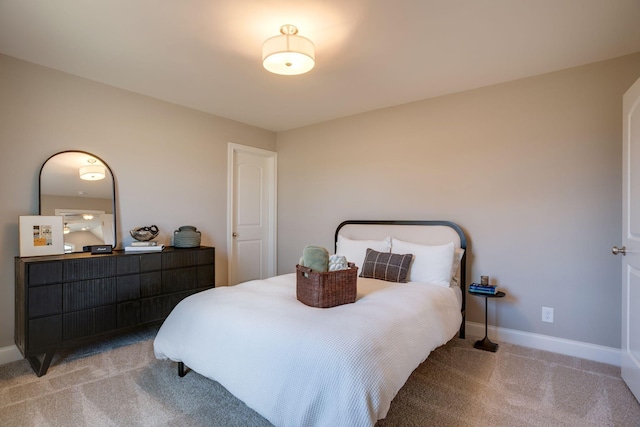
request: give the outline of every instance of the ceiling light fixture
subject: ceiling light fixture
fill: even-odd
[[[79,175],[81,179],[86,180],[93,181],[100,180],[105,178],[105,168],[100,165],[95,165],[96,161],[95,159],[88,159],[89,166],[84,166],[79,169]]]
[[[297,75],[305,73],[314,68],[315,64],[314,44],[307,38],[297,35],[298,29],[293,25],[283,25],[280,29],[281,35],[275,36],[268,39],[264,42],[262,49],[262,58],[264,68],[273,73],[284,75]]]

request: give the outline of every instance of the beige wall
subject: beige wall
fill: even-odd
[[[321,244],[331,248],[336,224],[346,219],[448,219],[458,222],[468,234],[470,279],[490,274],[509,296],[490,307],[490,322],[503,327],[615,347],[620,347],[620,260],[610,255],[611,246],[620,242],[621,218],[621,95],[640,74],[640,53],[592,65],[345,118],[279,134],[277,140],[279,176],[279,273],[291,272],[305,244]],[[277,135],[267,131],[114,88],[0,55],[0,160],[2,204],[0,210],[0,348],[13,344],[14,256],[18,255],[18,215],[38,214],[38,172],[42,163],[54,152],[73,149],[90,151],[105,160],[114,172],[117,188],[118,240],[135,226],[158,224],[167,243],[174,228],[189,223],[202,230],[203,244],[216,246],[216,284],[226,284],[226,179],[227,141],[275,151]],[[469,297],[469,320],[483,322],[481,301]],[[555,324],[540,322],[542,305],[555,308]]]
[[[291,272],[306,244],[317,244],[332,248],[335,226],[346,219],[445,219],[455,221],[465,229],[470,243],[469,279],[478,281],[480,275],[490,275],[507,293],[507,298],[490,305],[489,322],[502,327],[613,347],[620,347],[621,260],[611,255],[610,248],[621,240],[621,114],[622,94],[640,75],[640,53],[617,59],[471,91],[353,116],[278,134],[279,190],[279,273]],[[484,323],[484,301],[469,296],[468,320]],[[541,322],[541,306],[554,307],[555,322],[551,324]]]
[[[43,162],[51,155],[59,151],[77,149],[91,152],[107,162],[116,178],[118,241],[122,240],[129,230],[137,226],[156,224],[162,233],[160,238],[169,243],[173,230],[182,225],[195,225],[202,233],[202,244],[216,246],[216,284],[227,284],[226,228],[227,143],[231,142],[272,150],[276,149],[276,134],[271,132],[111,87],[0,55],[0,140],[2,151],[0,158],[0,192],[3,201],[0,207],[0,348],[13,344],[14,322],[14,274],[13,257],[18,255],[18,215],[38,214],[38,173]]]

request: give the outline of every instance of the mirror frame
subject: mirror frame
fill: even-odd
[[[78,153],[93,157],[101,162],[109,172],[112,182],[112,199],[113,221],[114,232],[113,238],[114,243],[112,249],[116,248],[118,244],[117,235],[117,225],[116,202],[116,195],[115,176],[112,170],[109,166],[103,159],[96,155],[83,150],[67,150],[58,152],[50,156],[45,160],[40,168],[38,182],[38,209],[39,215],[42,215],[42,173],[47,162],[56,156],[67,153]],[[77,251],[75,253],[79,253],[82,251]]]

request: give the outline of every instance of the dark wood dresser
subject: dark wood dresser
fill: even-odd
[[[87,253],[15,258],[15,343],[39,377],[45,374],[57,349],[77,346],[164,320],[179,301],[192,294],[215,286],[214,247],[180,248],[167,247],[161,252],[133,252],[115,251],[111,254],[93,255]]]

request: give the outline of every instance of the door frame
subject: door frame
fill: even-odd
[[[236,157],[236,153],[243,152],[266,157],[269,161],[269,186],[273,189],[268,206],[268,222],[267,227],[269,252],[267,270],[269,276],[274,276],[277,272],[277,154],[276,152],[230,142],[228,144],[227,211],[227,242],[228,264],[228,276],[227,285],[235,282],[235,272],[233,268],[234,255],[233,250],[233,245],[234,219],[235,215],[234,208],[235,204],[234,193],[234,169]]]
[[[632,155],[639,156],[632,153],[631,140],[631,128],[630,117],[632,113],[640,109],[640,78],[625,92],[623,99],[623,207],[622,243],[626,251],[622,260],[622,294],[621,309],[622,313],[621,338],[621,376],[635,397],[640,401],[640,361],[632,353],[631,345],[630,316],[635,308],[630,306],[631,287],[631,277],[640,277],[640,272],[637,268],[638,258],[638,246],[640,246],[640,237],[637,233],[633,235],[631,223],[632,216],[638,208],[638,202],[632,203],[630,175],[632,168]],[[633,265],[628,264],[633,259]],[[634,292],[640,292],[637,288]]]

